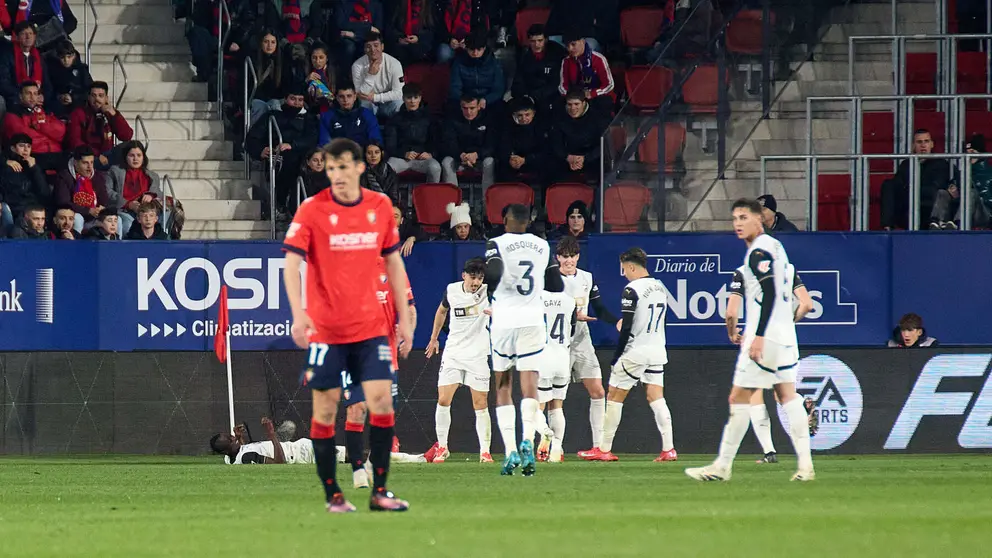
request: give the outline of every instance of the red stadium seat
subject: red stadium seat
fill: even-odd
[[[699,65],[688,78],[683,86],[682,96],[685,103],[690,106],[690,110],[694,113],[706,113],[713,114],[717,113],[718,91],[720,84],[718,69],[716,65]]]
[[[418,222],[424,231],[433,234],[438,234],[440,230],[440,225],[449,221],[450,217],[445,209],[448,203],[461,204],[462,194],[460,188],[452,184],[446,183],[426,183],[415,186],[413,190],[413,203]]]
[[[515,28],[516,26],[518,44],[523,46],[528,44],[527,30],[534,24],[545,24],[549,18],[550,12],[550,8],[526,8],[518,11],[516,17]]]
[[[577,183],[555,183],[548,188],[545,195],[546,211],[549,221],[555,225],[563,225],[566,221],[566,212],[569,206],[575,201],[582,201],[589,209],[593,205],[595,193],[594,188],[585,184]]]
[[[685,147],[686,132],[683,124],[670,122],[665,124],[665,167],[670,169]],[[641,162],[653,165],[658,165],[658,127],[656,126],[648,133],[638,146],[638,157]]]
[[[604,202],[603,214],[604,224],[608,226],[612,232],[636,232],[643,213],[651,205],[651,191],[642,184],[631,182],[620,182],[611,186],[604,191]]]
[[[761,55],[763,47],[763,10],[741,10],[727,27],[725,37],[727,49],[734,54],[752,55]],[[771,24],[775,25],[775,14],[771,13]]]
[[[894,113],[887,111],[865,111],[862,117],[862,154],[894,154]],[[892,172],[894,162],[890,160],[869,160],[869,166],[870,172]]]
[[[881,223],[881,188],[884,181],[893,177],[893,174],[870,174],[869,179],[869,230],[875,231],[882,230]]]
[[[621,126],[610,126],[608,129],[608,133],[607,138],[608,144],[605,146],[609,153],[611,153],[614,159],[618,159],[622,154],[627,144],[627,134],[625,129]]]
[[[450,67],[446,64],[437,64],[419,63],[404,67],[404,83],[417,83],[423,90],[423,101],[427,103],[430,113],[435,116],[443,114],[448,95],[450,80]]]
[[[634,7],[624,10],[620,14],[620,25],[622,42],[625,47],[635,49],[651,48],[655,41],[661,34],[666,23],[673,19],[674,10],[670,16],[667,8],[675,9],[670,1],[666,9],[650,7]]]
[[[987,93],[988,64],[985,52],[958,52],[957,57],[957,93],[964,94],[983,94]],[[988,100],[970,99],[965,101],[967,110],[985,110],[988,105]]]
[[[485,193],[485,207],[487,220],[494,225],[503,224],[502,212],[505,207],[512,204],[522,204],[529,207],[533,205],[535,194],[534,189],[529,185],[517,182],[510,183],[495,183],[488,188]]]
[[[920,129],[925,129],[929,131],[934,142],[933,153],[943,153],[948,152],[945,147],[946,135],[946,116],[944,112],[919,111],[914,114],[913,130]],[[956,152],[958,146],[951,145],[951,153]]]
[[[975,134],[981,134],[986,137],[992,137],[992,112],[983,110],[981,111],[967,111],[965,122],[966,140]]]
[[[624,76],[625,84],[631,105],[643,111],[653,112],[659,107],[671,89],[674,76],[672,70],[658,66],[634,66],[628,68]]]
[[[817,213],[818,219],[817,231],[850,231],[850,207],[849,203],[852,184],[850,174],[821,174],[817,177],[818,183],[818,209]]]
[[[936,83],[937,59],[936,53],[906,53],[906,80],[905,85],[906,95],[937,94]],[[936,101],[920,100],[914,102],[914,107],[918,110],[936,110]]]

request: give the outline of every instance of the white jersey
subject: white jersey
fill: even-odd
[[[574,315],[577,309],[575,301],[572,296],[565,293],[544,292],[543,297],[545,321],[547,326],[548,340],[544,352],[544,358],[556,363],[560,363],[562,368],[566,370],[569,368],[571,343],[573,334]]]
[[[761,334],[767,339],[784,346],[797,346],[797,341],[793,309],[794,270],[789,261],[787,253],[780,242],[767,234],[761,234],[751,244],[745,256],[742,272],[744,282],[746,322],[742,350],[749,346],[754,337]],[[771,311],[766,324],[760,319],[763,302],[762,281],[771,281],[774,289]],[[764,331],[759,331],[759,326],[763,327]]]
[[[496,258],[502,259],[503,272],[499,283],[492,295],[492,328],[506,330],[534,326],[544,327],[544,315],[541,302],[545,284],[545,271],[551,264],[551,252],[547,241],[529,233],[507,233],[487,241],[486,261]]]
[[[669,303],[669,293],[661,281],[650,277],[643,277],[630,282],[624,290],[622,297],[622,309],[625,322],[631,319],[630,336],[623,353],[623,357],[646,366],[650,369],[662,367],[667,361],[665,326],[665,320]]]
[[[592,274],[587,271],[577,269],[574,275],[563,275],[563,280],[565,288],[564,292],[574,299],[576,311],[588,315],[589,302],[594,298],[599,298],[599,292],[593,280]],[[577,340],[581,340],[589,336],[589,325],[585,322],[578,322],[576,326],[575,336]]]
[[[264,458],[275,459],[274,447],[271,441],[262,441],[242,445],[240,450],[233,462],[225,455],[225,462],[232,464],[264,464]],[[312,441],[307,438],[302,438],[292,442],[280,442],[287,464],[314,464],[313,448]]]
[[[448,284],[441,304],[449,310],[449,330],[445,347],[442,356],[442,369],[447,364],[459,363],[463,365],[481,362],[485,363],[489,355],[490,347],[488,327],[488,316],[483,312],[490,307],[487,292],[487,286],[483,284],[477,292],[469,293],[464,290],[463,281]]]

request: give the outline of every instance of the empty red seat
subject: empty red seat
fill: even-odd
[[[666,168],[670,168],[684,149],[686,136],[685,127],[679,123],[670,122],[665,124],[665,162]],[[658,165],[658,150],[659,146],[658,127],[656,126],[648,133],[638,146],[638,157],[641,162],[654,165]]]
[[[527,33],[529,28],[535,24],[545,24],[549,18],[550,12],[550,8],[526,8],[518,11],[516,17],[517,40],[519,45],[528,45],[528,39]]]
[[[926,111],[917,111],[914,115],[913,130],[924,129],[930,132],[932,138],[934,143],[933,150],[934,153],[944,153],[948,151],[945,149],[946,133],[946,116],[944,112]],[[956,146],[951,146],[951,152],[954,152],[959,148]]]
[[[869,225],[868,229],[873,231],[882,230],[881,223],[881,193],[882,183],[886,180],[892,178],[892,174],[883,173],[881,174],[873,174],[869,175]]]
[[[958,52],[957,57],[957,93],[964,94],[987,94],[988,61],[984,52]],[[969,99],[965,101],[968,110],[986,110],[989,101],[980,99]]]
[[[986,137],[992,137],[992,112],[983,110],[981,111],[967,111],[965,121],[965,130],[966,136],[965,141],[975,134],[981,134]]]
[[[442,114],[448,96],[450,77],[450,67],[446,64],[439,64],[419,63],[404,67],[404,83],[414,83],[420,85],[423,91],[423,101],[426,102],[431,114],[437,116]]]
[[[862,154],[894,154],[894,114],[889,111],[865,111],[862,117]],[[870,172],[891,172],[895,163],[891,160],[870,160],[869,165]]]
[[[933,94],[937,93],[936,83],[937,57],[936,53],[906,53],[906,75],[905,88],[906,94],[912,95]],[[914,107],[919,110],[936,110],[936,101],[919,100],[914,102]]]
[[[818,221],[817,231],[850,231],[850,198],[852,183],[850,174],[821,174],[817,177],[818,183],[818,207],[817,211]]]
[[[594,188],[585,184],[577,183],[555,183],[549,187],[545,194],[546,211],[549,221],[555,225],[563,225],[566,221],[566,212],[569,206],[575,201],[582,201],[589,209],[593,205],[595,193]]]
[[[642,216],[651,203],[651,191],[642,184],[631,182],[620,182],[611,186],[604,191],[604,201],[603,214],[604,224],[608,226],[612,232],[636,232]]]
[[[643,111],[655,111],[661,104],[672,88],[674,76],[672,70],[658,66],[631,66],[624,75],[625,86],[628,93],[631,105]]]
[[[440,225],[449,221],[450,217],[445,209],[448,203],[461,204],[462,194],[460,188],[452,184],[446,183],[426,183],[415,186],[413,190],[413,205],[418,222],[426,233],[436,234],[440,233]]]
[[[495,183],[488,188],[485,193],[485,207],[487,220],[494,225],[503,223],[502,210],[512,204],[522,204],[529,207],[533,205],[535,194],[533,188],[524,183],[514,182],[512,183]]]
[[[726,45],[729,51],[736,54],[753,55],[761,55],[763,47],[763,10],[741,10],[730,23],[727,27],[725,37]],[[770,13],[771,24],[775,24],[775,13]]]
[[[692,73],[683,85],[682,96],[685,103],[690,106],[690,110],[695,113],[717,113],[718,94],[720,83],[718,70],[716,65],[699,65]]]
[[[626,130],[621,126],[609,126],[607,133],[607,142],[606,148],[607,152],[612,154],[613,158],[616,159],[622,154],[627,144],[627,137]]]
[[[634,7],[624,10],[620,14],[620,21],[621,37],[623,45],[628,48],[639,49],[649,48],[653,46],[655,40],[659,38],[665,25],[674,18],[674,6],[670,1],[665,8],[643,7]]]

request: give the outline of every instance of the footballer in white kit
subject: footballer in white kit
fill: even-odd
[[[570,365],[572,382],[582,382],[590,397],[589,419],[592,435],[592,449],[578,452],[580,457],[596,454],[600,445],[605,413],[605,392],[603,386],[602,371],[592,343],[591,336],[587,322],[599,319],[612,325],[618,322],[605,305],[591,273],[576,267],[580,257],[580,245],[574,237],[567,236],[558,241],[556,252],[565,287],[565,292],[574,298],[577,310],[577,325],[570,352]],[[590,306],[594,311],[596,318],[588,316]]]
[[[448,438],[451,422],[450,405],[457,389],[461,384],[469,387],[476,416],[476,429],[479,440],[480,462],[493,462],[490,452],[491,430],[491,420],[488,407],[488,394],[490,390],[491,376],[489,357],[490,346],[487,311],[490,305],[487,293],[487,286],[483,284],[485,273],[485,261],[481,258],[471,258],[463,266],[462,281],[447,284],[444,296],[436,312],[430,341],[427,346],[426,355],[428,359],[441,352],[438,338],[446,320],[449,324],[447,340],[442,354],[438,383],[438,400],[435,417],[437,441],[426,454],[428,462],[441,463],[449,457]]]
[[[647,255],[641,248],[630,248],[619,256],[623,274],[629,282],[623,291],[621,304],[622,316],[619,341],[613,357],[602,440],[598,453],[583,458],[596,461],[618,461],[612,450],[612,446],[622,415],[623,404],[630,390],[639,383],[645,384],[646,395],[662,438],[662,451],[655,461],[674,461],[678,458],[673,443],[671,414],[664,396],[664,367],[668,361],[666,345],[665,320],[669,303],[669,292],[662,282],[651,277],[647,269]]]
[[[507,452],[500,474],[512,475],[514,468],[521,467],[525,476],[534,474],[536,458],[533,444],[535,415],[539,413],[538,392],[538,370],[547,338],[542,300],[543,291],[562,292],[564,287],[559,269],[546,240],[526,232],[530,222],[530,208],[519,204],[507,206],[505,218],[506,233],[488,241],[486,249],[486,282],[491,299],[491,313],[490,332],[492,357],[497,389],[497,420]],[[522,395],[520,410],[523,429],[519,454],[516,447],[515,414],[512,397],[510,369],[515,367],[518,373]]]
[[[796,373],[799,357],[793,310],[794,277],[787,253],[779,241],[764,233],[761,219],[762,207],[756,200],[740,199],[732,207],[733,223],[736,236],[745,241],[748,247],[742,272],[747,320],[740,344],[741,349],[735,368],[730,398],[730,415],[723,433],[718,458],[709,466],[685,469],[687,475],[699,481],[730,480],[734,459],[750,422],[750,401],[756,389],[774,389],[789,422],[789,434],[798,458],[798,469],[791,479],[798,481],[812,481],[815,477],[811,456],[807,411],[795,388]]]
[[[564,292],[560,293],[544,292],[543,300],[548,339],[543,355],[543,361],[539,368],[538,402],[547,407],[549,417],[546,424],[543,420],[543,409],[538,414],[538,428],[542,435],[541,443],[538,449],[538,461],[563,462],[562,444],[565,428],[565,420],[563,406],[571,376],[570,367],[570,353],[576,327],[577,310],[575,300],[570,294]]]

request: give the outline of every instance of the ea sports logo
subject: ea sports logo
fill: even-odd
[[[796,383],[796,390],[801,397],[813,399],[819,420],[819,430],[811,439],[811,448],[815,450],[828,450],[840,446],[851,437],[859,425],[863,409],[863,397],[859,382],[853,371],[842,360],[826,355],[813,355],[800,360]],[[779,404],[778,411],[780,420],[785,428],[789,427],[787,418]]]

